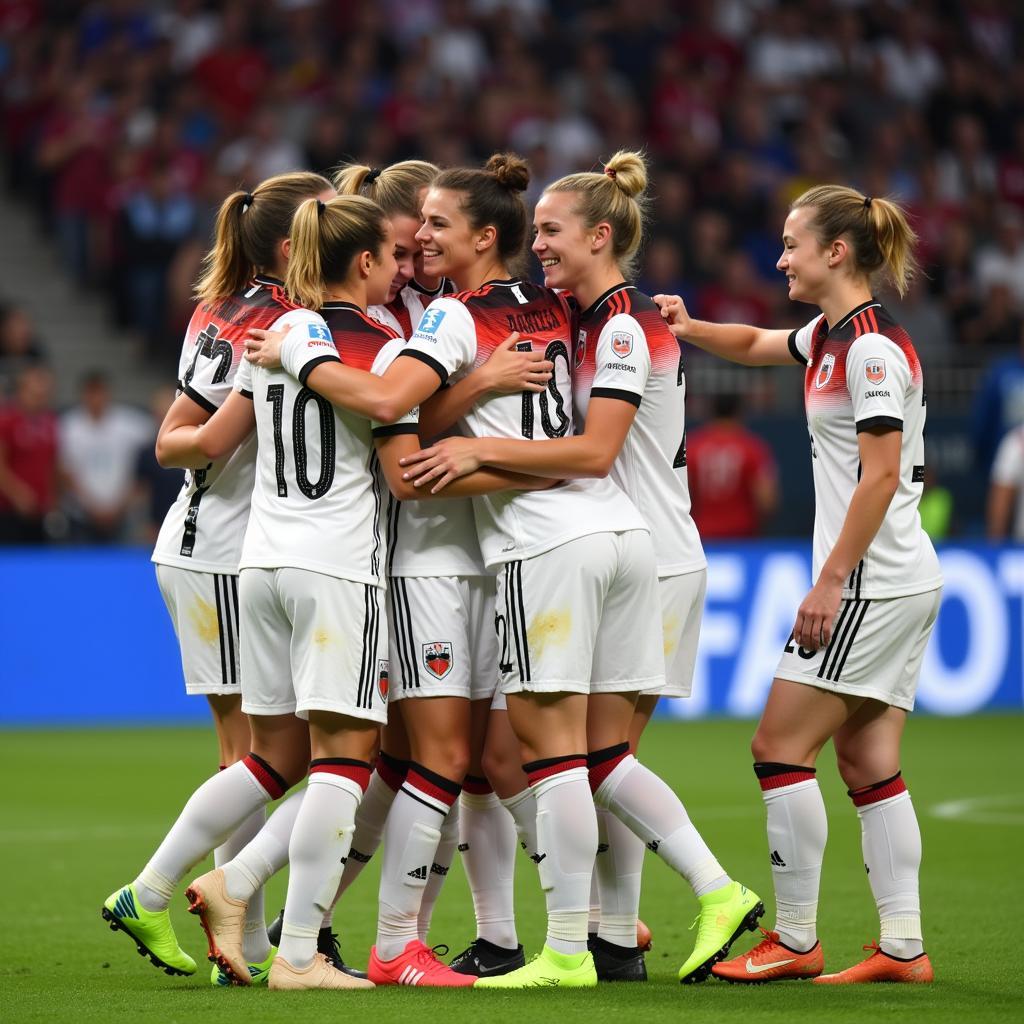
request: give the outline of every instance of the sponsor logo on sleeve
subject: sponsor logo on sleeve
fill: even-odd
[[[815,388],[820,390],[826,386],[832,376],[835,364],[835,355],[832,353],[826,353],[823,358],[815,378],[814,384]]]
[[[422,656],[425,667],[438,679],[443,679],[450,673],[453,664],[452,647],[450,642],[437,641],[428,643],[422,645]]]
[[[310,323],[307,327],[310,342],[322,345],[333,345],[333,339],[330,331],[326,326]]]
[[[433,340],[438,330],[446,315],[444,311],[434,308],[428,308],[423,314],[415,332],[417,336],[424,337]]]
[[[631,333],[627,332],[616,332],[611,335],[611,344],[614,354],[621,359],[628,357],[631,353],[633,348],[633,337]]]
[[[868,359],[865,365],[864,370],[866,379],[873,385],[878,385],[886,378],[886,372],[885,361],[881,358]]]

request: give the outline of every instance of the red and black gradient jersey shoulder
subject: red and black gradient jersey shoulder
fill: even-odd
[[[481,365],[512,332],[519,332],[524,346],[529,342],[535,350],[549,351],[550,346],[561,346],[564,351],[558,353],[568,362],[568,342],[571,336],[571,315],[566,301],[549,289],[529,282],[514,280],[489,282],[477,290],[455,293],[452,298],[464,304],[472,317],[476,329],[477,343],[476,366]]]
[[[282,282],[270,277],[257,276],[245,291],[221,300],[201,301],[195,309],[186,332],[179,369],[178,389],[212,414],[224,400],[231,387],[239,362],[244,354],[244,344],[250,328],[267,329],[286,312],[298,308],[285,294]]]
[[[369,372],[380,350],[390,341],[400,336],[388,327],[384,326],[353,304],[340,302],[327,304],[319,311],[328,325],[342,362],[350,366]]]

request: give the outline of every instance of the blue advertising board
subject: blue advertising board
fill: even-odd
[[[206,701],[184,695],[177,645],[146,552],[138,549],[0,549],[0,634],[2,638],[0,726],[206,721]],[[810,552],[807,543],[766,543],[709,547],[708,591],[692,699],[663,703],[662,713],[683,717],[714,715],[756,716],[760,711],[799,604],[810,585]],[[939,714],[966,714],[984,709],[1024,708],[1024,548],[964,544],[940,548],[945,584],[942,609],[925,660],[918,692],[918,709]]]

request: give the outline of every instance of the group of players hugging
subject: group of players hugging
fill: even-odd
[[[646,296],[630,284],[643,235],[648,172],[641,154],[620,151],[599,171],[571,174],[546,186],[530,219],[523,199],[530,173],[519,157],[498,153],[482,168],[443,169],[413,159],[382,169],[343,165],[333,181],[306,172],[279,175],[224,200],[181,355],[179,393],[158,434],[159,462],[187,471],[153,552],[158,582],[178,635],[188,693],[207,695],[220,742],[221,770],[196,790],[138,877],[105,900],[101,915],[169,975],[196,973],[172,928],[167,906],[191,868],[214,850],[216,866],[184,890],[207,935],[214,984],[349,990],[391,984],[475,988],[592,987],[601,981],[644,982],[651,933],[638,918],[643,860],[649,849],[691,888],[698,904],[695,945],[679,969],[679,981],[931,982],[919,907],[920,831],[899,764],[900,739],[939,602],[942,574],[916,512],[924,477],[922,371],[910,339],[873,295],[873,281],[887,275],[901,292],[914,270],[913,235],[898,205],[834,184],[808,190],[788,211],[779,262],[792,298],[821,310],[796,332],[693,320],[678,296]],[[683,340],[741,364],[803,366],[816,498],[812,588],[800,605],[751,747],[766,809],[777,922],[748,953],[726,960],[733,942],[758,926],[765,904],[718,861],[672,788],[637,758],[642,735],[659,699],[689,696],[706,586],[706,560],[690,513],[685,446]],[[861,964],[827,975],[815,922],[827,823],[814,763],[829,738],[862,825],[863,854],[880,919],[880,941]],[[383,842],[377,933],[365,973],[343,962],[333,921],[337,903]],[[448,964],[426,942],[433,908],[457,847],[472,891],[477,936]],[[516,931],[512,879],[519,845],[534,863],[548,912],[544,946],[527,962]],[[262,887],[288,864],[285,910],[267,929]],[[544,287],[527,274],[528,247],[539,262]]]

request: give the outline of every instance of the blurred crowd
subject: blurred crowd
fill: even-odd
[[[495,150],[514,148],[531,162],[534,194],[562,172],[593,167],[619,147],[645,147],[651,162],[653,204],[639,287],[681,293],[696,315],[714,320],[796,325],[808,314],[789,303],[774,267],[787,203],[811,184],[837,180],[906,203],[921,240],[922,274],[896,310],[929,366],[994,367],[985,388],[1001,403],[977,416],[979,470],[987,473],[1003,433],[1024,421],[1024,10],[1018,0],[420,0],[286,0],[207,2],[203,0],[0,0],[0,142],[7,189],[32,207],[77,282],[105,294],[113,319],[144,337],[149,359],[173,369],[191,302],[191,288],[221,199],[233,189],[298,166],[324,172],[351,158],[377,166],[415,155],[446,165],[479,162]]]

